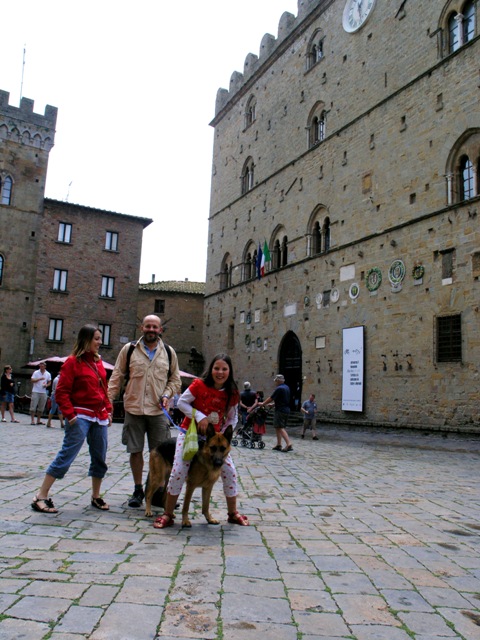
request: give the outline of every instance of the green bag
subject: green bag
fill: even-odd
[[[183,448],[183,457],[182,455],[184,461],[190,461],[195,456],[198,451],[198,438],[195,417],[195,413],[197,411],[193,408],[191,421],[185,437]]]

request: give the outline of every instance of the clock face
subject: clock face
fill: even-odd
[[[347,0],[343,14],[343,24],[344,30],[350,33],[355,32],[363,26],[372,12],[375,4],[376,0]]]

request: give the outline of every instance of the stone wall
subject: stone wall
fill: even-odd
[[[452,155],[462,136],[478,129],[480,112],[478,96],[478,37],[451,55],[445,55],[445,10],[434,2],[376,3],[369,21],[358,31],[349,35],[342,28],[343,1],[309,3],[309,10],[290,22],[289,34],[270,43],[270,56],[259,57],[254,73],[236,75],[229,92],[223,93],[212,124],[215,128],[206,292],[204,341],[207,359],[221,346],[233,354],[237,376],[268,392],[279,365],[283,341],[290,331],[300,340],[302,398],[315,391],[324,418],[403,426],[478,428],[479,362],[478,272],[474,266],[480,247],[477,222],[478,195],[465,202],[447,199],[447,181]],[[342,329],[359,325],[366,327],[364,412],[358,414],[342,411]],[[268,270],[264,279],[245,282],[245,254],[266,240],[271,250],[277,238],[287,237],[287,266]],[[462,362],[436,362],[436,318],[460,313],[462,326]],[[312,111],[320,104],[326,116],[326,136],[320,143],[309,149],[307,128]],[[329,223],[330,247],[312,255],[312,232],[315,221]],[[307,71],[306,56],[311,38],[323,38],[324,57]],[[241,172],[248,157],[252,157],[255,167],[254,188],[241,195]],[[406,266],[402,287],[392,287],[387,276],[393,263],[399,260]],[[454,250],[453,279],[442,278],[442,254]],[[372,293],[365,284],[371,268],[379,269],[383,277],[381,287]],[[245,110],[252,97],[256,100],[255,120],[246,125]],[[411,276],[416,263],[426,268],[421,284]],[[221,274],[225,265],[231,265],[230,280],[225,289]],[[351,297],[350,285],[358,284],[359,297]],[[333,290],[339,299],[324,306]]]

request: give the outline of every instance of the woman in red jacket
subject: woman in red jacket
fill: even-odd
[[[31,505],[34,510],[44,513],[54,513],[58,512],[48,494],[55,480],[63,478],[80,451],[83,444],[87,439],[91,461],[88,474],[92,479],[92,494],[91,503],[93,507],[107,511],[109,507],[100,496],[101,484],[107,470],[106,458],[108,439],[108,428],[111,423],[111,414],[112,408],[107,395],[106,373],[98,352],[103,339],[99,329],[92,325],[85,325],[80,330],[72,352],[63,365],[61,371],[61,375],[56,391],[56,401],[65,419],[65,432],[62,448],[48,468],[42,485]]]

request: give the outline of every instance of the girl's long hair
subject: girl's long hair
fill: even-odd
[[[96,331],[100,331],[100,329],[94,325],[86,324],[80,329],[75,343],[71,355],[76,357],[78,361],[83,354],[87,352],[92,340],[93,340]],[[100,356],[98,354],[95,356],[95,360],[99,360]]]
[[[227,410],[230,406],[230,401],[235,397],[239,397],[238,387],[235,381],[232,361],[229,355],[225,353],[219,353],[213,357],[206,371],[202,374],[201,378],[207,387],[214,387],[214,382],[212,373],[213,367],[216,361],[221,360],[225,361],[229,367],[229,375],[224,385],[227,396]],[[235,400],[234,405],[239,401]]]

